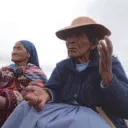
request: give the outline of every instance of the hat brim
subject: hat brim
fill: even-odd
[[[100,40],[100,39],[104,39],[104,36],[110,36],[111,34],[110,30],[104,26],[100,24],[87,24],[89,25],[75,26],[70,26],[60,30],[56,32],[56,36],[60,39],[65,40],[70,36],[76,33],[77,34],[78,32],[78,34],[82,32],[90,32],[94,35]]]

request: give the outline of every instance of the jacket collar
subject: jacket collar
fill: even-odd
[[[94,55],[93,53],[93,57],[91,59],[87,68],[99,67],[99,55],[97,51]],[[67,59],[66,66],[66,67],[73,71],[76,71],[75,64],[75,63],[74,59],[71,58]]]

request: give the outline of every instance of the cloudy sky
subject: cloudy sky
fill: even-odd
[[[128,19],[127,10],[128,4],[127,0],[70,0],[0,0],[0,46],[1,44],[0,51],[0,60],[1,65],[6,65],[10,63],[10,56],[13,46],[18,40],[25,39],[32,41],[36,46],[39,55],[40,63],[45,73],[49,76],[55,66],[57,62],[67,57],[65,43],[62,41],[56,38],[55,33],[58,29],[62,28],[70,24],[75,17],[85,15],[90,16],[96,20],[96,21],[105,25],[112,31],[111,39],[113,43],[114,49],[114,54],[116,54],[121,61],[126,71],[128,71],[128,62],[127,58],[128,52],[127,42],[128,32],[127,27],[128,29]]]

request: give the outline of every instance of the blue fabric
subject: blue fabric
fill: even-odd
[[[113,79],[109,86],[106,88],[101,88],[100,84],[102,80],[102,79],[99,72],[99,56],[95,56],[90,62],[88,66],[84,71],[80,72],[76,71],[75,64],[73,60],[69,58],[58,63],[53,71],[53,72],[50,78],[44,87],[50,89],[53,95],[53,102],[59,102],[73,104],[77,102],[80,105],[84,106],[88,106],[95,109],[96,105],[101,106],[113,122],[117,127],[120,126],[123,128],[127,128],[122,118],[124,118],[128,119],[128,80],[124,71],[120,63],[117,58],[113,57],[112,58],[112,65]]]
[[[28,63],[35,64],[36,66],[40,66],[39,65],[38,55],[35,47],[33,43],[29,41],[25,40],[21,40],[18,42],[21,42],[27,50],[29,53],[30,55],[30,59],[29,57]]]
[[[88,62],[81,64],[75,64],[76,66],[76,70],[80,72],[86,69],[89,63],[89,60]]]
[[[102,80],[99,71],[99,57],[97,56],[91,60],[87,68],[81,72],[79,72],[76,70],[74,61],[70,58],[62,61],[58,63],[52,74],[50,78],[44,87],[49,89],[52,92],[53,96],[53,102],[56,103],[64,103],[69,104],[69,106],[72,104],[72,108],[76,107],[75,103],[79,103],[77,105],[78,108],[84,108],[89,107],[93,109],[97,106],[99,106],[103,108],[103,109],[110,118],[117,128],[126,128],[126,126],[123,119],[121,118],[128,118],[128,80],[122,67],[119,61],[114,57],[112,57],[112,65],[113,79],[112,81],[107,88],[101,88],[100,84]],[[77,109],[79,114],[79,110],[80,110],[82,114],[78,115],[79,119],[76,115],[75,118],[69,118],[77,111],[71,111],[69,115],[65,117],[66,112],[66,108],[68,108],[69,107],[61,106],[63,107],[61,113],[62,111],[62,117],[59,117],[59,119],[69,119],[63,123],[65,124],[65,125],[61,124],[61,127],[56,119],[58,119],[58,117],[53,115],[60,112],[60,108],[55,109],[53,109],[57,107],[51,106],[51,107],[50,111],[54,111],[53,113],[46,111],[47,105],[45,109],[44,107],[44,112],[47,112],[46,113],[45,117],[42,112],[38,113],[32,108],[31,109],[26,105],[20,104],[11,115],[5,124],[3,128],[18,128],[19,124],[24,127],[28,125],[28,128],[32,125],[32,128],[35,126],[34,121],[37,125],[38,124],[36,128],[43,128],[44,124],[47,119],[50,121],[48,123],[48,128],[52,128],[58,124],[60,127],[54,127],[57,128],[63,128],[67,124],[68,125],[69,124],[68,120],[72,119],[71,123],[75,124],[74,121],[75,119],[77,124],[81,123],[83,126],[89,123],[92,125],[94,124],[86,121],[84,125],[84,117],[80,118],[83,113],[82,109],[81,109]],[[99,127],[99,125],[95,123],[95,128]],[[72,128],[71,125],[69,125],[69,128]],[[49,120],[51,116],[53,119]],[[87,120],[85,113],[84,115]],[[30,122],[33,124],[28,124]],[[79,127],[75,127],[73,128],[77,128]],[[90,126],[87,127],[90,128]],[[81,106],[86,106],[84,107]]]
[[[105,121],[102,117],[95,112],[89,108],[80,106],[76,106],[65,104],[46,104],[42,111],[41,112],[37,112],[33,107],[29,107],[27,103],[23,101],[14,111],[8,119],[2,128],[110,128],[110,127]]]

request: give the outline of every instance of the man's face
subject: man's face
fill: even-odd
[[[77,58],[85,56],[85,54],[89,54],[90,52],[90,48],[92,44],[90,42],[86,34],[84,32],[83,34],[75,35],[73,35],[67,38],[66,43],[67,48],[69,57],[76,58]]]

